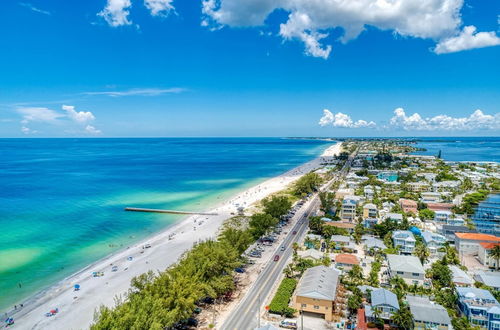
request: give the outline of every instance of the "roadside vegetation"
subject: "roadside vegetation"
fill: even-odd
[[[252,215],[247,225],[243,225],[243,216],[238,216],[230,219],[224,227],[217,240],[209,240],[198,243],[180,259],[178,263],[161,272],[148,272],[132,279],[131,287],[125,297],[117,298],[115,307],[111,308],[101,306],[94,316],[94,322],[91,327],[92,330],[137,329],[168,329],[191,318],[199,304],[208,301],[230,297],[232,292],[235,288],[234,275],[234,270],[245,262],[241,256],[255,240],[271,231],[279,221],[289,210],[292,204],[288,198],[281,196],[274,196],[262,201],[263,211]]]
[[[288,306],[293,293],[296,287],[298,282],[295,278],[291,278],[285,277],[282,281],[276,293],[269,306],[269,313],[279,314],[286,317],[292,317],[296,312],[296,310]]]

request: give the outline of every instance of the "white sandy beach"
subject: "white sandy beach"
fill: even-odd
[[[218,214],[213,216],[204,216],[198,215],[188,217],[172,227],[125,250],[104,258],[31,298],[24,303],[24,307],[9,315],[15,318],[14,329],[87,329],[93,320],[94,311],[101,305],[112,306],[115,300],[115,296],[124,294],[128,289],[132,278],[150,270],[163,270],[177,261],[179,257],[197,241],[215,237],[222,223],[233,214],[237,212],[237,205],[247,207],[271,194],[281,190],[304,174],[318,168],[324,159],[340,153],[341,142],[326,149],[322,156],[289,171],[281,175],[268,180],[239,194],[209,211]],[[59,311],[55,316],[48,317],[44,314],[57,307]],[[103,277],[91,277],[92,272],[105,272]],[[77,291],[72,290],[75,284],[79,284],[81,289]],[[116,273],[111,271],[112,266],[118,266]],[[144,244],[151,244],[151,248],[143,249]]]

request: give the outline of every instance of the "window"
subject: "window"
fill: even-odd
[[[405,273],[401,271],[397,271],[397,274],[401,275]]]
[[[316,305],[315,304],[314,309],[319,309],[320,307]]]
[[[418,273],[412,273],[413,276],[420,276],[420,274]]]
[[[306,306],[307,308],[307,304],[301,304],[301,307],[305,308]]]

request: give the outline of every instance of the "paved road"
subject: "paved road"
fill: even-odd
[[[280,260],[276,262],[272,260],[267,264],[243,299],[222,325],[221,329],[236,329],[241,330],[258,328],[258,316],[260,313],[260,308],[262,304],[262,300],[266,298],[274,285],[283,271],[293,251],[292,244],[298,240],[308,229],[308,220],[306,215],[319,207],[319,199],[315,197],[301,209],[298,220],[285,238],[282,244],[278,246],[276,254],[280,256]],[[280,251],[281,245],[286,247],[286,251]],[[297,232],[294,236],[293,231]]]
[[[301,236],[307,232],[309,222],[306,215],[308,215],[319,208],[320,203],[317,193],[313,198],[301,208],[298,214],[296,214],[299,218],[284,240],[281,245],[277,246],[276,253],[281,258],[276,262],[271,260],[265,267],[244,297],[223,324],[221,329],[226,330],[252,330],[259,327],[259,317],[262,305],[262,301],[267,297],[283,271],[293,251],[292,244],[298,241]],[[331,181],[326,184],[321,190],[329,188],[333,182],[346,175],[353,159],[352,154],[344,166]],[[284,245],[286,249],[283,253],[280,249]],[[293,236],[293,231],[298,232]]]

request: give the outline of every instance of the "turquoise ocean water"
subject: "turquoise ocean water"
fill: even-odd
[[[127,212],[122,210],[126,206],[195,210],[203,210],[213,206],[234,194],[267,178],[275,176],[316,157],[331,144],[323,141],[290,140],[274,138],[180,139],[0,139],[0,310],[10,309],[12,305],[101,258],[165,228],[183,218],[181,216]]]

